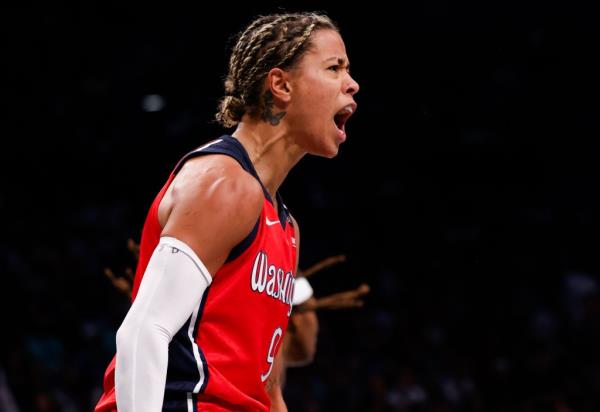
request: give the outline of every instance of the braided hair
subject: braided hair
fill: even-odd
[[[237,126],[245,112],[255,116],[260,110],[261,104],[261,91],[263,80],[272,68],[290,69],[294,66],[311,46],[310,37],[313,32],[319,29],[330,29],[340,32],[330,18],[324,15],[315,13],[287,13],[260,16],[250,23],[247,28],[238,34],[236,43],[230,57],[228,73],[224,83],[225,95],[220,101],[216,117],[217,121],[227,128]]]

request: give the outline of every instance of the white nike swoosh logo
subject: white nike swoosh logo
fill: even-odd
[[[271,226],[280,222],[279,220],[271,221],[267,218],[266,219],[266,224],[269,226]]]

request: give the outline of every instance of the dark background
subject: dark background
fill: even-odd
[[[600,411],[599,300],[600,197],[598,193],[599,115],[598,10],[571,2],[457,2],[430,0],[398,4],[305,2],[283,7],[283,11],[323,10],[340,24],[356,80],[360,83],[359,109],[347,126],[348,139],[335,160],[307,157],[292,171],[280,192],[302,227],[302,268],[342,252],[349,261],[314,276],[313,283],[317,297],[369,283],[373,289],[362,310],[322,312],[318,352],[313,365],[289,371],[286,394],[290,411]],[[103,372],[114,351],[114,335],[129,305],[102,274],[106,266],[120,273],[135,262],[125,246],[128,238],[138,239],[148,206],[180,155],[224,132],[212,121],[222,89],[231,37],[257,14],[281,10],[270,5],[103,2],[2,5],[4,109],[0,212],[4,221],[0,246],[2,334],[0,355],[0,411],[88,411],[99,398]]]

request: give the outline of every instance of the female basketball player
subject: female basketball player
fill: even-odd
[[[254,20],[239,36],[231,55],[225,93],[216,118],[226,127],[237,127],[232,135],[225,135],[189,153],[179,162],[152,204],[143,229],[139,261],[132,295],[133,303],[117,333],[117,353],[105,374],[104,393],[95,411],[269,411],[272,396],[266,389],[290,314],[299,243],[298,226],[281,200],[278,190],[291,168],[306,154],[333,157],[346,138],[345,123],[357,108],[353,98],[359,87],[351,76],[344,43],[335,25],[325,16],[312,13],[264,15]],[[285,404],[277,402],[272,410],[285,410]]]

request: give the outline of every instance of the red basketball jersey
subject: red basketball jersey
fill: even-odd
[[[163,411],[268,411],[271,405],[264,387],[272,369],[274,360],[286,329],[291,310],[296,266],[296,250],[294,230],[289,213],[278,195],[279,211],[275,210],[271,198],[263,185],[265,199],[260,217],[251,233],[233,249],[224,265],[214,274],[212,283],[206,290],[198,307],[169,344],[169,361],[163,407]],[[161,231],[157,214],[160,202],[176,174],[187,160],[193,157],[213,153],[225,154],[234,157],[244,169],[259,179],[244,148],[234,137],[222,137],[186,155],[179,163],[153,202],[146,219],[142,233],[140,257],[134,282],[133,299],[135,298],[149,259],[158,243]],[[104,379],[104,392],[96,407],[95,412],[116,411],[114,384],[115,357],[107,368]]]

